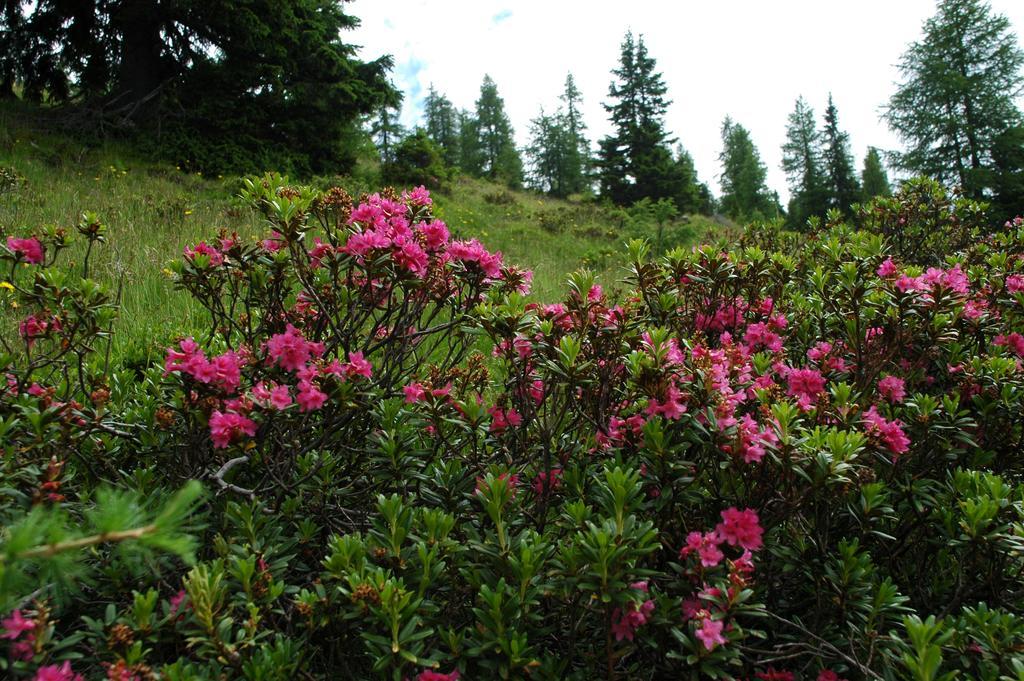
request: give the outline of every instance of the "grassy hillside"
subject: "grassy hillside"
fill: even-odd
[[[108,241],[92,258],[90,276],[106,284],[121,297],[122,309],[114,352],[145,356],[161,352],[166,340],[186,329],[200,329],[203,312],[187,297],[173,290],[164,271],[168,261],[179,256],[186,245],[211,237],[222,227],[248,238],[263,232],[258,218],[235,201],[239,178],[204,177],[141,158],[129,148],[110,143],[87,147],[44,126],[32,109],[5,104],[0,110],[0,166],[16,173],[23,181],[0,192],[0,229],[4,234],[21,233],[52,225],[67,229],[71,235],[83,211],[95,212],[107,227]],[[636,236],[654,236],[654,225],[632,220],[623,212],[589,203],[556,200],[525,192],[515,192],[483,181],[461,178],[435,196],[437,212],[457,237],[480,239],[490,249],[502,250],[507,260],[534,269],[534,297],[547,300],[561,294],[567,274],[580,267],[592,268],[607,288],[620,278],[624,240]],[[666,244],[688,244],[719,228],[707,218],[696,217],[666,227]],[[80,249],[72,260],[82,260]]]

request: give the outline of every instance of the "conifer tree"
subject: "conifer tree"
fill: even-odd
[[[372,119],[371,134],[376,145],[382,162],[386,164],[394,161],[394,149],[404,136],[406,131],[399,121],[399,107],[385,104],[378,108],[376,116]]]
[[[489,76],[485,75],[481,88],[480,96],[476,103],[475,124],[482,160],[481,173],[492,180],[499,180],[515,187],[522,183],[522,162],[513,140],[514,131],[504,108],[504,102],[498,93],[497,86]]]
[[[773,198],[766,185],[767,170],[746,128],[725,117],[722,128],[723,149],[719,158],[722,165],[720,207],[725,214],[736,220],[744,220],[777,216],[779,212],[777,196]]]
[[[424,104],[425,124],[426,134],[441,152],[446,165],[450,167],[458,167],[460,162],[460,143],[459,114],[450,100],[444,95],[436,91],[431,84]]]
[[[786,174],[790,185],[791,196],[788,213],[789,224],[791,228],[802,229],[811,216],[823,217],[827,209],[827,191],[823,174],[819,148],[820,142],[813,111],[803,98],[799,97],[796,101],[794,109],[788,117],[787,138],[782,147],[782,167]]]
[[[568,157],[566,162],[565,181],[566,194],[582,192],[590,185],[589,177],[592,163],[589,143],[585,135],[586,127],[581,115],[582,95],[575,83],[573,76],[570,72],[566,78],[564,89],[560,99],[564,106],[563,121],[567,133],[568,143]]]
[[[924,23],[924,38],[908,47],[899,66],[903,80],[890,100],[885,116],[890,126],[906,144],[906,150],[895,155],[897,166],[912,173],[929,175],[947,183],[960,185],[969,197],[981,197],[988,194],[993,146],[996,136],[1022,121],[1022,117],[1015,100],[1024,90],[1024,54],[1005,16],[994,14],[988,3],[981,0],[940,0],[936,14]]]
[[[462,109],[458,114],[459,126],[459,161],[458,165],[461,170],[471,176],[478,177],[483,176],[484,160],[484,155],[479,134],[478,122],[472,113]]]
[[[530,134],[530,141],[526,149],[529,170],[528,174],[530,186],[558,197],[567,196],[567,186],[568,166],[573,150],[572,140],[564,119],[560,114],[546,115],[542,107],[539,115],[531,121]]]
[[[822,135],[824,167],[828,198],[828,206],[839,210],[845,215],[850,215],[852,205],[860,200],[860,188],[855,173],[852,155],[850,151],[848,134],[839,128],[837,111],[830,93],[824,119],[825,125]]]
[[[663,121],[669,102],[665,97],[667,88],[660,73],[655,70],[656,60],[648,55],[642,36],[635,41],[631,33],[627,33],[621,47],[619,68],[612,70],[617,80],[610,83],[609,94],[613,101],[604,105],[615,129],[613,134],[601,140],[598,164],[601,194],[619,205],[631,204],[643,198],[669,198],[685,204],[688,189],[668,146],[676,141],[668,137]]]
[[[877,196],[889,197],[893,194],[888,177],[877,148],[870,146],[865,157],[862,178],[861,200],[865,202]]]

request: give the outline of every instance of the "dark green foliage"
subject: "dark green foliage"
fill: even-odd
[[[601,140],[598,163],[601,195],[620,205],[628,205],[645,198],[657,199],[668,198],[676,202],[680,209],[690,210],[691,183],[681,172],[684,168],[675,162],[669,147],[675,140],[670,139],[664,127],[664,116],[670,101],[665,98],[667,88],[660,73],[655,70],[656,60],[648,55],[642,36],[635,41],[628,32],[622,44],[619,67],[612,71],[617,80],[610,85],[609,94],[613,102],[604,106],[615,129],[613,134]]]
[[[378,108],[371,124],[371,134],[379,152],[382,163],[391,163],[394,159],[395,147],[405,135],[406,131],[399,121],[399,108],[397,104],[385,103]]]
[[[861,179],[862,200],[867,201],[877,196],[887,197],[892,195],[892,191],[886,171],[877,148],[869,147],[864,163]]]
[[[1024,55],[1006,17],[993,14],[989,5],[981,0],[941,0],[936,14],[925,23],[923,40],[912,44],[903,57],[900,67],[904,80],[891,99],[885,116],[891,126],[907,145],[906,151],[895,156],[898,166],[913,173],[929,175],[949,184],[959,184],[969,196],[982,197],[990,188],[985,184],[992,176],[985,171],[993,165],[992,148],[996,137],[1008,128],[1021,122],[1021,113],[1014,100],[1024,89],[1024,77],[1021,72]]]
[[[495,83],[489,76],[485,75],[477,102],[475,115],[469,134],[476,137],[475,147],[476,157],[471,167],[463,167],[470,172],[506,183],[513,188],[521,185],[523,176],[522,163],[514,142],[514,132]],[[480,160],[478,170],[476,166],[476,159]]]
[[[531,121],[531,141],[526,151],[530,169],[531,186],[559,197],[584,191],[588,186],[587,174],[590,162],[588,144],[583,134],[585,127],[579,112],[581,94],[576,87],[571,74],[566,79],[565,93],[559,98],[566,104],[551,115],[546,115],[542,108],[538,117]]]
[[[820,138],[817,131],[813,111],[803,98],[799,97],[796,101],[794,111],[788,116],[787,139],[782,148],[783,155],[782,166],[788,178],[792,197],[789,204],[788,218],[791,229],[802,229],[811,217],[823,217],[828,207],[828,190],[822,168],[822,160],[820,150]]]
[[[464,110],[459,112],[458,118],[459,140],[459,161],[458,166],[467,174],[478,177],[482,176],[484,164],[484,153],[479,135],[479,129],[478,122],[470,112]]]
[[[853,159],[850,151],[848,134],[839,128],[837,111],[830,93],[825,114],[825,127],[822,133],[822,152],[829,207],[837,209],[845,215],[850,214],[852,204],[860,200],[860,187],[855,174]]]
[[[1,77],[6,87],[17,79],[26,98],[73,104],[90,114],[79,118],[96,123],[93,128],[133,130],[155,152],[191,167],[222,171],[271,166],[290,168],[297,172],[346,171],[354,162],[351,145],[359,117],[399,98],[384,76],[392,63],[389,56],[365,63],[355,58],[355,48],[340,41],[341,31],[355,27],[359,21],[345,14],[338,0],[252,0],[229,2],[202,2],[198,0],[84,0],[80,2],[38,2],[23,15],[26,3],[9,1],[0,6]]]
[[[424,129],[417,129],[414,133],[406,137],[393,147],[392,159],[382,166],[382,176],[385,182],[394,186],[425,186],[432,189],[441,188],[448,177],[448,172],[441,152]]]
[[[722,127],[723,150],[719,158],[722,165],[722,173],[720,177],[722,194],[719,201],[721,211],[735,220],[745,220],[758,218],[775,217],[781,212],[778,203],[777,195],[773,196],[766,186],[767,169],[761,160],[758,152],[745,128],[726,117]]]
[[[460,119],[459,114],[450,100],[442,94],[437,92],[431,84],[425,101],[424,108],[426,133],[434,144],[440,149],[445,163],[450,167],[458,167],[460,163]]]
[[[996,137],[993,144],[992,153],[994,170],[992,183],[993,195],[991,208],[996,219],[1005,220],[1024,214],[1024,126],[1016,126],[1005,131]]]

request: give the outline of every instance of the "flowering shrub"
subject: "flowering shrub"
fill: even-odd
[[[3,295],[19,302],[19,318],[5,340],[6,391],[0,397],[6,486],[0,512],[17,529],[0,535],[3,666],[17,678],[229,678],[554,679],[707,677],[744,679],[1013,678],[1024,669],[1024,459],[1024,224],[1019,220],[942,257],[914,262],[888,236],[835,223],[816,235],[790,235],[757,226],[734,247],[675,250],[653,261],[644,242],[631,242],[626,294],[610,295],[586,271],[572,274],[564,300],[546,305],[527,298],[530,276],[475,241],[453,240],[424,189],[351,198],[341,189],[318,192],[270,175],[247,181],[242,196],[266,218],[267,238],[251,243],[227,232],[187,248],[174,268],[176,283],[208,311],[207,332],[171,342],[162,365],[136,373],[106,367],[98,345],[111,331],[113,309],[102,291],[55,265],[64,236],[9,236],[0,256],[12,265]],[[73,559],[90,597],[52,578]],[[193,479],[208,491],[200,510],[196,482],[174,497],[162,493]],[[71,519],[89,520],[90,533],[69,530]],[[881,210],[909,211],[899,194]]]

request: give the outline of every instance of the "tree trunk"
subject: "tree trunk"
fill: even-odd
[[[117,75],[117,82],[110,101],[119,108],[127,106],[130,114],[137,108],[147,108],[142,106],[161,84],[165,76],[165,65],[161,55],[162,49],[160,3],[156,0],[125,0],[112,19],[121,37],[121,51]]]

